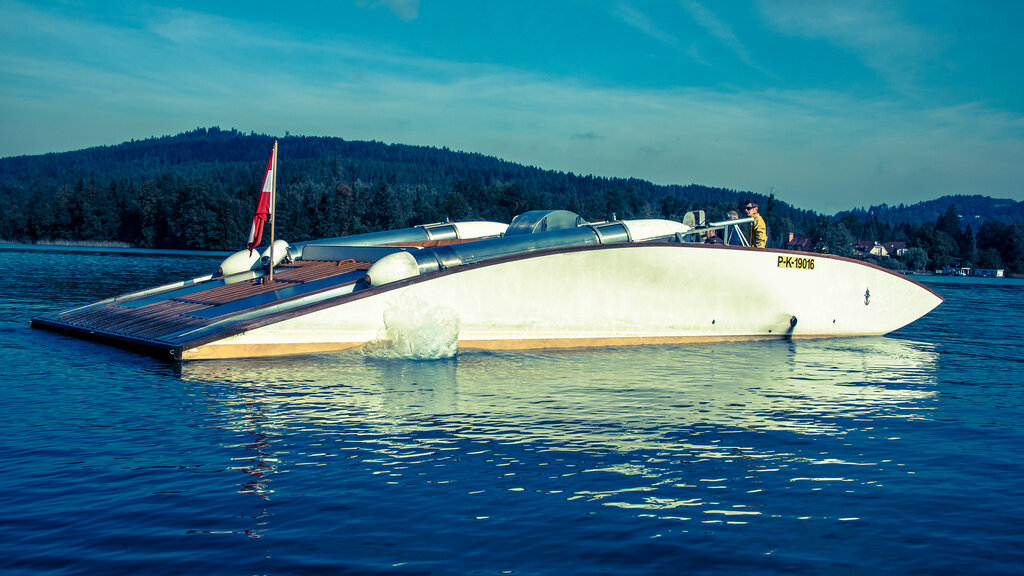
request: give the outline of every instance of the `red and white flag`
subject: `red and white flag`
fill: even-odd
[[[251,255],[254,249],[260,244],[264,225],[270,218],[272,195],[275,179],[274,171],[276,166],[275,160],[277,147],[275,143],[266,171],[261,192],[260,193],[254,218],[247,245]]]

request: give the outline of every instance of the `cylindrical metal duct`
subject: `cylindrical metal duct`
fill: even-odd
[[[586,225],[573,228],[529,234],[523,234],[392,254],[378,260],[368,271],[369,283],[375,286],[404,279],[413,276],[515,254],[551,248],[594,244],[619,243],[673,235],[677,232],[685,232],[686,227],[676,222],[654,220],[634,221],[634,226],[645,231],[646,237],[634,239],[630,232],[630,222],[621,221]]]

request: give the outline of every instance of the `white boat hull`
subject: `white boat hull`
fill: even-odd
[[[200,359],[273,355],[346,350],[379,339],[385,334],[385,312],[398,306],[425,306],[454,317],[459,349],[520,349],[680,343],[701,341],[882,335],[918,319],[942,302],[942,298],[930,289],[899,274],[854,260],[817,254],[695,244],[656,242],[581,246],[528,253],[456,267],[365,290],[289,317],[181,351],[181,359]]]

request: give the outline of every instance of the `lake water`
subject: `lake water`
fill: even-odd
[[[6,460],[0,480],[0,573],[9,574],[1017,574],[1024,572],[1024,395],[1020,338],[1024,317],[1024,282],[924,279],[948,300],[930,315],[888,337],[610,349],[549,353],[467,353],[445,360],[426,362],[376,359],[353,353],[295,358],[174,364],[28,327],[29,317],[133,289],[211,272],[222,257],[4,250],[0,297],[0,442]]]

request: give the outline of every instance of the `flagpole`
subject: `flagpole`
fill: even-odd
[[[278,145],[277,140],[275,140],[273,152],[273,177],[271,185],[271,195],[270,212],[269,216],[270,220],[270,248],[269,253],[270,259],[269,278],[270,282],[274,282],[274,253],[275,231],[276,184],[277,174],[277,153]]]

